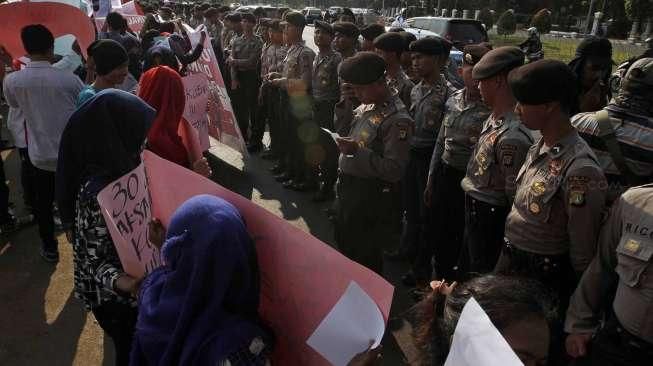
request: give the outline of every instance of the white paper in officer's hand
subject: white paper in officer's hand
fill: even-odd
[[[455,330],[451,347],[449,354],[444,366],[523,366],[523,364],[493,324],[487,315],[474,298],[472,296],[468,301],[463,309]]]
[[[326,128],[321,128],[330,135],[334,141],[335,142],[338,140],[336,139],[341,137],[338,133],[331,131],[330,130]]]
[[[354,356],[367,350],[371,340],[375,341],[372,348],[376,348],[380,343],[385,331],[385,322],[382,314],[374,300],[355,282],[352,280],[344,293],[307,341],[309,345],[335,366],[346,366]]]

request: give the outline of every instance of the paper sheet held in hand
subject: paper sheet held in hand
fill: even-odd
[[[335,366],[345,366],[356,355],[368,349],[370,341],[374,341],[372,348],[376,348],[380,343],[385,330],[385,321],[377,305],[373,300],[356,282],[352,281],[342,296],[307,341],[309,345]]]
[[[523,364],[474,298],[472,297],[468,301],[463,309],[454,332],[452,345],[448,356],[444,366],[523,366]]]

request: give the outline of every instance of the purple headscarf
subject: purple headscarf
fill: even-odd
[[[250,344],[251,340],[257,337],[264,339],[268,336],[258,323],[259,292],[260,288],[255,248],[248,234],[243,220],[236,208],[222,199],[208,195],[200,195],[187,200],[174,214],[168,229],[166,241],[162,248],[162,254],[166,265],[150,273],[142,285],[139,300],[139,313],[131,356],[131,365],[174,365],[217,364],[234,352]]]

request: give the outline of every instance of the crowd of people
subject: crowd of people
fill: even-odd
[[[329,201],[337,248],[346,256],[383,276],[384,260],[410,262],[410,270],[401,280],[421,303],[415,334],[424,364],[443,365],[459,315],[468,299],[474,297],[525,365],[645,365],[653,354],[653,287],[649,275],[653,269],[653,178],[653,59],[644,55],[631,59],[621,73],[617,89],[611,89],[612,47],[607,38],[584,38],[570,64],[550,59],[525,61],[524,51],[516,47],[494,47],[490,44],[456,45],[435,35],[419,39],[403,29],[371,25],[360,27],[344,18],[331,23],[315,20],[314,51],[302,41],[307,19],[291,10],[270,19],[261,8],[248,12],[201,4],[181,14],[166,6],[144,6],[147,21],[137,35],[120,14],[111,12],[84,56],[75,43],[76,55],[54,55],[54,36],[44,25],[26,25],[20,34],[28,59],[20,66],[2,48],[2,62],[16,69],[3,77],[3,95],[9,107],[8,126],[21,155],[21,182],[25,204],[35,215],[42,244],[40,255],[51,264],[60,260],[55,233],[59,225],[73,246],[75,292],[115,344],[117,365],[176,365],[183,364],[266,365],[276,337],[257,314],[260,285],[255,246],[239,213],[232,205],[214,196],[196,196],[181,206],[166,229],[155,219],[150,226],[150,241],[161,249],[165,264],[142,279],[125,274],[95,196],[108,184],[138,166],[143,149],[209,178],[212,172],[206,159],[193,159],[179,134],[185,102],[182,78],[201,55],[207,36],[216,55],[247,150],[275,163],[270,172],[285,188],[314,193],[314,201]],[[4,235],[19,227],[9,209],[8,186],[0,181],[0,230]],[[353,359],[351,365],[378,364],[380,350],[370,350]],[[463,51],[462,65],[453,73],[449,55],[453,46]],[[193,46],[183,23],[202,30],[200,42]],[[81,57],[82,65],[71,71],[69,57]],[[266,128],[270,136],[269,147],[262,142]]]

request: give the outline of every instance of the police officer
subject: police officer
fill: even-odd
[[[531,134],[522,124],[514,113],[515,101],[507,81],[507,72],[524,64],[524,55],[517,47],[500,47],[487,52],[473,68],[472,77],[479,81],[479,90],[483,101],[491,108],[492,113],[484,125],[468,164],[465,177],[460,184],[465,192],[465,218],[464,247],[470,262],[464,266],[471,272],[484,273],[491,271],[495,266],[503,241],[505,219],[514,197],[515,186],[514,182],[518,172],[533,141]]]
[[[401,59],[402,69],[413,83],[419,83],[420,79],[419,75],[417,75],[414,68],[412,64],[412,52],[410,52],[410,44],[417,40],[416,36],[410,32],[402,31],[397,32],[403,37],[404,41],[405,49]]]
[[[415,131],[410,141],[410,159],[404,176],[402,180],[402,200],[405,212],[404,225],[400,245],[407,253],[420,254],[426,252],[423,234],[423,228],[426,217],[426,209],[423,199],[423,195],[426,185],[430,161],[445,110],[446,101],[453,93],[441,73],[448,60],[451,43],[440,37],[428,36],[414,42],[409,46],[413,56],[413,64],[422,80],[412,89],[410,113],[415,122]],[[426,280],[430,277],[429,260],[418,255],[411,260],[416,260],[413,266],[413,273],[417,281]],[[408,286],[413,284],[412,279],[408,276],[403,279]],[[401,36],[395,33],[387,33],[391,35]]]
[[[569,114],[577,100],[575,77],[570,68],[562,62],[554,60],[539,60],[510,72],[509,83],[518,103],[515,109],[524,125],[530,129],[541,131],[542,137],[530,149],[523,165],[516,178],[517,190],[512,208],[506,220],[505,231],[505,243],[495,270],[500,273],[524,275],[535,278],[554,289],[560,297],[562,310],[580,276],[593,258],[605,203],[607,184],[603,173],[593,152],[570,123]]]
[[[252,32],[256,23],[256,19],[252,13],[244,13],[241,15],[243,34],[232,39],[230,43],[231,54],[227,59],[227,63],[230,67],[231,77],[231,88],[234,95],[234,108],[239,127],[243,137],[247,142],[249,138],[248,130],[256,125],[256,108],[260,83],[258,70],[263,43],[261,39]],[[260,149],[260,145],[255,144],[247,147],[251,150],[254,147]]]
[[[374,23],[375,24],[370,24],[360,28],[360,33],[363,38],[361,45],[361,51],[375,51],[374,41],[376,38],[385,33],[385,29],[382,25]]]
[[[338,68],[341,61],[340,55],[333,50],[332,45],[334,34],[333,26],[326,22],[315,20],[314,42],[319,50],[313,65],[313,80],[312,84],[313,106],[313,119],[321,127],[333,130],[334,108],[340,97],[340,87],[338,77]],[[318,191],[312,199],[317,202],[324,201],[332,197],[334,185],[337,178],[338,150],[331,137],[326,131],[319,129],[318,143],[310,146],[307,155],[312,162],[314,172],[319,175],[321,181]]]
[[[358,44],[358,37],[360,33],[358,28],[354,23],[339,21],[332,24],[334,30],[335,36],[333,43],[334,49],[341,54],[343,60],[354,55]]]
[[[334,112],[334,127],[337,133],[341,135],[346,135],[349,133],[353,116],[353,111],[359,104],[354,95],[353,91],[348,83],[340,83],[341,89],[341,94],[340,101],[336,104]],[[356,25],[350,22],[345,22],[339,21],[332,24],[334,32],[333,48],[340,54],[342,60],[354,56],[356,52],[356,46],[358,42],[359,30]]]
[[[242,19],[240,13],[230,13],[225,16],[224,22],[224,27],[222,35],[222,40],[221,44],[226,47],[225,54],[228,55],[230,50],[231,40],[235,37],[240,35],[242,29],[240,24]]]
[[[302,42],[302,35],[306,22],[304,17],[301,13],[290,11],[285,14],[282,22],[284,38],[288,45],[288,51],[285,59],[282,74],[272,73],[269,77],[271,84],[283,90],[281,107],[284,115],[281,119],[280,135],[282,139],[281,144],[282,149],[280,159],[286,164],[284,173],[276,176],[277,181],[284,183],[284,187],[300,190],[306,190],[306,165],[303,136],[302,131],[313,130],[312,113],[310,106],[310,93],[312,82],[312,69],[315,53]]]
[[[339,201],[335,229],[335,238],[339,248],[343,254],[382,275],[382,250],[385,244],[392,240],[390,215],[385,214],[391,210],[393,203],[392,188],[402,177],[409,158],[410,141],[413,123],[401,101],[389,89],[384,79],[385,63],[381,57],[372,52],[362,52],[342,62],[339,73],[343,81],[351,84],[356,96],[362,103],[355,111],[350,136],[336,139],[341,153],[339,164],[340,172],[337,185],[337,192]]]
[[[598,239],[597,254],[584,273],[576,290],[571,299],[565,323],[565,331],[571,334],[566,339],[566,347],[568,354],[575,358],[588,356],[592,366],[608,366],[650,365],[653,355],[653,303],[651,295],[653,280],[650,274],[653,269],[653,184],[628,189],[614,204],[607,220],[604,224]],[[604,299],[614,295],[605,291],[613,286],[617,287],[616,296],[609,304],[610,310],[604,309]]]
[[[391,90],[399,95],[400,98],[408,109],[412,105],[411,94],[412,90],[415,85],[408,77],[402,69],[401,64],[401,59],[405,46],[404,38],[398,33],[393,32],[391,33],[385,33],[379,36],[374,40],[373,45],[377,53],[384,58],[386,65],[386,80]]]
[[[572,124],[593,149],[599,159],[600,165],[604,170],[609,184],[608,201],[613,202],[626,188],[646,183],[653,182],[653,58],[645,58],[635,62],[629,69],[621,83],[618,93],[605,108],[598,112],[583,113],[575,115],[572,119]]]
[[[263,82],[261,86],[259,99],[260,111],[259,116],[257,116],[256,125],[252,132],[250,140],[250,144],[254,146],[258,145],[263,146],[262,141],[265,129],[265,122],[268,122],[270,134],[270,148],[260,156],[265,159],[270,159],[278,157],[279,141],[279,126],[280,110],[279,105],[280,97],[278,88],[273,86],[267,82],[268,75],[281,73],[283,69],[283,61],[287,54],[287,48],[283,43],[283,38],[280,20],[277,19],[273,20],[269,19],[266,23],[269,42],[263,46],[261,57],[261,78]]]
[[[482,102],[477,81],[472,78],[473,67],[491,49],[483,45],[466,45],[463,50],[462,66],[459,72],[465,85],[463,89],[456,91],[447,101],[443,120],[431,159],[423,202],[429,207],[427,231],[428,248],[433,249],[424,255],[429,258],[435,254],[437,259],[435,271],[438,278],[454,279],[457,274],[453,270],[457,263],[463,238],[465,217],[464,210],[465,196],[460,184],[466,173],[466,168],[483,126],[490,114],[489,108]]]

